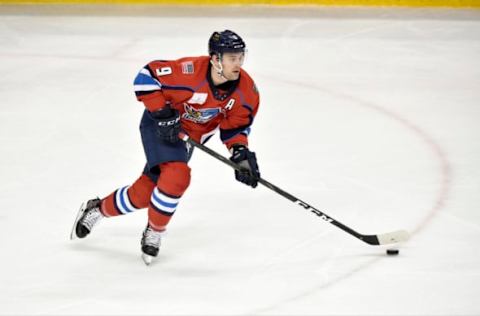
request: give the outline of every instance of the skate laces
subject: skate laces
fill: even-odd
[[[98,206],[95,207],[87,211],[83,220],[82,221],[82,225],[86,227],[90,230],[94,227],[93,226],[97,224],[103,216]]]
[[[154,247],[158,248],[161,240],[162,234],[163,232],[156,231],[154,230],[149,226],[146,227],[143,237],[143,241],[144,245],[154,246]]]

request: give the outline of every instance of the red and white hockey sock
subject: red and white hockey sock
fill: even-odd
[[[112,193],[102,200],[101,210],[104,215],[108,217],[122,215],[134,212],[140,209],[148,207],[153,188],[155,187],[155,183],[143,174],[140,178],[135,181],[132,185],[121,188]]]

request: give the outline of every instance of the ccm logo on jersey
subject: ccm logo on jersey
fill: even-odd
[[[179,122],[180,120],[180,118],[178,117],[173,120],[167,121],[162,121],[158,122],[158,125],[162,127],[169,126],[173,125]]]

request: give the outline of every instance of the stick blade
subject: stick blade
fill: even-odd
[[[377,235],[378,241],[379,241],[379,245],[394,244],[407,241],[409,239],[410,235],[407,230],[399,230],[393,232],[382,234]]]

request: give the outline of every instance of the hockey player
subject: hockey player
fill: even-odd
[[[144,103],[145,109],[140,125],[141,136],[146,158],[146,164],[141,175],[132,185],[120,188],[103,199],[91,199],[79,211],[72,230],[71,238],[85,238],[102,218],[126,214],[145,208],[148,208],[148,221],[141,240],[142,257],[147,265],[158,255],[161,239],[164,232],[190,182],[190,168],[188,164],[193,149],[177,137],[180,132],[184,132],[197,142],[205,143],[216,131],[220,129],[220,138],[232,154],[230,159],[244,168],[243,171],[235,171],[235,176],[238,181],[255,188],[260,175],[255,154],[249,150],[247,137],[259,105],[259,94],[251,77],[241,68],[245,59],[246,45],[240,36],[229,30],[211,34],[208,45],[209,56],[189,57],[171,61],[161,60],[152,61],[141,69],[134,81],[134,86],[137,99]]]

